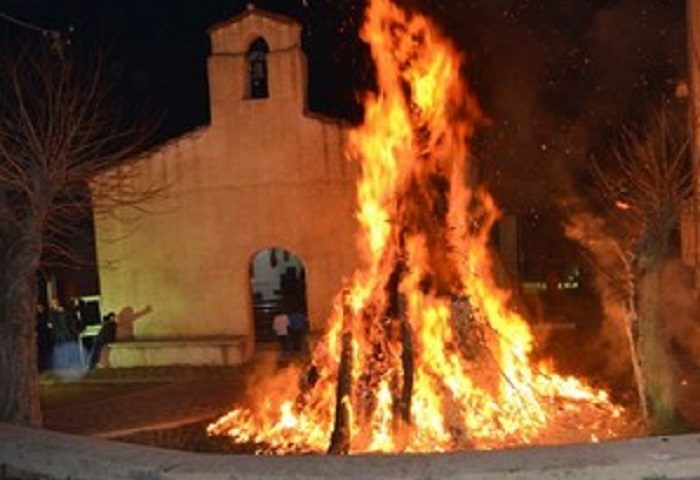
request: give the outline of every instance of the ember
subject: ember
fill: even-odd
[[[489,231],[499,214],[490,196],[470,178],[468,140],[480,118],[477,103],[460,78],[461,56],[424,16],[408,14],[387,0],[370,0],[362,35],[371,47],[377,70],[378,92],[366,98],[364,123],[350,134],[349,154],[362,165],[358,189],[359,248],[364,265],[338,296],[326,332],[313,351],[310,363],[304,370],[289,371],[269,380],[254,409],[237,408],[208,427],[209,434],[231,436],[235,442],[257,444],[264,453],[319,452],[343,453],[440,451],[607,438],[615,435],[614,425],[625,415],[623,408],[611,403],[606,392],[593,389],[577,378],[559,376],[545,365],[534,365],[530,358],[534,339],[526,322],[509,305],[509,294],[495,284],[488,244]]]

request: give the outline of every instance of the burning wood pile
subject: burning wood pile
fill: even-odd
[[[361,228],[358,243],[364,265],[338,296],[326,332],[313,351],[309,365],[303,370],[287,371],[267,382],[249,408],[239,407],[209,426],[210,435],[229,435],[235,442],[256,444],[262,453],[324,452],[337,453],[384,452],[421,452],[588,440],[614,436],[625,414],[623,408],[611,403],[606,392],[593,389],[577,378],[560,376],[544,365],[534,365],[530,357],[534,339],[526,322],[509,304],[509,294],[495,284],[488,244],[489,232],[499,213],[487,192],[475,186],[470,174],[468,140],[480,118],[477,103],[461,79],[462,57],[425,17],[405,12],[387,0],[370,0],[362,33],[376,62],[378,91],[366,98],[364,123],[350,133],[349,154],[362,165],[357,191],[357,215]]]

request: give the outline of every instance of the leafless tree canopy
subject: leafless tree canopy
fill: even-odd
[[[77,49],[68,50],[67,46],[30,38],[17,49],[7,48],[8,55],[0,60],[0,420],[37,426],[41,424],[39,401],[35,330],[37,297],[36,282],[42,256],[48,253],[55,258],[73,258],[73,251],[59,239],[69,238],[69,230],[77,225],[76,220],[91,211],[88,183],[101,194],[96,213],[102,213],[112,208],[140,206],[159,192],[137,181],[139,161],[124,162],[135,157],[153,130],[147,120],[134,122],[121,114],[115,91],[106,77],[104,57],[79,58]]]
[[[25,47],[11,56],[0,59],[3,81],[0,85],[0,220],[4,233],[16,238],[19,232],[31,230],[43,232],[47,239],[63,238],[76,219],[89,213],[90,203],[87,182],[107,169],[122,165],[94,181],[103,183],[101,191],[109,192],[105,201],[100,203],[100,211],[118,205],[139,205],[156,192],[133,183],[134,166],[121,164],[124,160],[135,156],[154,131],[154,121],[140,119],[134,122],[126,118],[117,101],[114,85],[108,80],[103,54],[79,57],[40,43]],[[60,255],[70,253],[60,243],[50,242],[45,245]]]
[[[617,227],[624,244],[637,254],[649,253],[653,250],[666,247],[667,237],[677,224],[684,202],[691,197],[693,187],[689,151],[689,140],[683,119],[671,112],[668,107],[662,107],[654,111],[646,125],[639,129],[623,128],[607,162],[595,162],[593,168],[596,179],[613,224]]]

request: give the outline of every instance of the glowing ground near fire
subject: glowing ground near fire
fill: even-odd
[[[470,175],[469,140],[481,117],[477,104],[461,77],[462,57],[425,17],[405,12],[387,0],[371,0],[361,36],[370,46],[377,70],[377,92],[366,96],[364,123],[350,133],[348,155],[362,166],[357,189],[358,246],[363,265],[337,296],[327,330],[312,352],[310,363],[303,369],[287,369],[250,394],[248,405],[238,407],[208,427],[209,434],[230,436],[235,443],[256,444],[262,453],[330,452],[335,453],[444,451],[475,448],[484,449],[535,443],[556,443],[602,439],[622,435],[630,422],[627,411],[610,401],[606,392],[592,388],[577,378],[560,376],[545,365],[532,362],[533,335],[524,319],[511,308],[509,294],[498,286],[492,273],[494,261],[488,246],[489,231],[499,214],[491,198]]]

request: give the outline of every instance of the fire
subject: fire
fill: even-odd
[[[509,306],[509,295],[496,284],[488,242],[489,232],[499,213],[489,194],[475,185],[470,173],[468,140],[480,118],[478,106],[461,77],[463,58],[424,16],[407,13],[387,0],[370,0],[361,37],[369,44],[377,67],[378,91],[366,98],[364,123],[349,134],[349,155],[362,165],[357,191],[358,244],[363,266],[338,296],[326,332],[313,351],[309,366],[280,382],[282,389],[263,388],[265,401],[250,409],[240,406],[208,427],[209,434],[231,436],[236,442],[253,443],[266,453],[313,452],[355,453],[364,452],[417,452],[496,447],[546,441],[553,426],[563,419],[581,414],[594,423],[623,415],[623,408],[611,403],[605,391],[594,390],[576,378],[560,376],[544,365],[534,365],[530,358],[534,339],[525,320]],[[594,439],[615,434],[610,430],[587,437]]]

